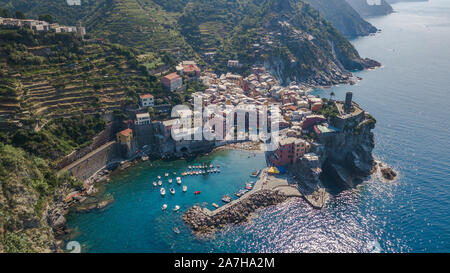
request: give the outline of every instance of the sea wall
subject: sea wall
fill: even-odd
[[[75,151],[61,159],[56,165],[56,169],[60,170],[66,167],[90,153],[94,151],[104,145],[110,141],[114,140],[115,134],[117,132],[121,129],[120,124],[111,122],[107,125],[103,131],[99,133],[94,139],[93,137],[92,144],[82,149]]]
[[[114,140],[104,145],[68,166],[63,170],[70,172],[73,176],[79,180],[83,181],[87,179],[106,166],[114,162],[119,162],[121,159],[121,148]]]

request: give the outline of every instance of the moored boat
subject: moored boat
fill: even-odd
[[[157,186],[157,182],[155,180],[153,183],[153,186],[157,187],[155,186]]]
[[[212,203],[212,205],[214,208],[218,208],[220,206],[218,204],[214,203]]]
[[[166,194],[166,190],[163,188],[160,189],[160,194],[163,196],[167,195]]]
[[[200,191],[195,191],[194,193],[195,195],[199,195],[200,193]]]
[[[222,200],[224,203],[228,203],[232,201],[232,197],[228,195],[224,195],[222,198]]]
[[[182,192],[187,192],[187,187],[185,184],[182,189],[184,191]]]
[[[177,184],[181,184],[182,182],[181,178],[179,177],[177,177],[176,180],[177,180]]]
[[[162,185],[162,181],[160,179],[158,182],[159,187],[160,186]]]
[[[179,205],[176,205],[173,210],[174,211],[176,212],[177,211],[181,208],[180,207]]]
[[[174,188],[170,188],[169,190],[172,195],[176,194],[175,193],[175,189]]]
[[[255,177],[254,178],[258,177],[261,171],[261,169],[257,169],[259,170],[252,172],[251,177]]]
[[[169,183],[173,183],[171,182],[174,180],[170,179],[168,181]]]
[[[167,204],[163,204],[162,209],[164,211],[167,209],[168,205]]]
[[[180,230],[176,227],[174,227],[173,230],[176,234],[179,234],[180,232]]]

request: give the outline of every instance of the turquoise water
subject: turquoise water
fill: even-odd
[[[149,169],[142,166],[115,179],[106,191],[113,193],[116,201],[111,208],[103,212],[71,215],[67,224],[80,232],[74,239],[82,242],[85,251],[94,252],[354,252],[450,252],[450,128],[449,124],[450,80],[450,0],[432,0],[424,3],[402,3],[393,5],[398,12],[387,16],[371,18],[370,22],[383,31],[375,36],[360,38],[352,41],[362,56],[374,58],[385,66],[377,70],[356,73],[365,80],[354,86],[339,86],[330,90],[318,91],[323,97],[328,97],[331,90],[335,92],[337,98],[342,99],[346,91],[352,91],[357,102],[375,116],[378,122],[375,131],[376,146],[374,154],[398,170],[401,176],[395,183],[385,183],[375,180],[365,182],[356,189],[342,192],[335,196],[327,207],[321,211],[313,210],[303,200],[291,200],[279,206],[265,209],[248,224],[228,228],[216,234],[216,239],[204,240],[196,239],[183,224],[180,218],[181,213],[161,212],[162,199],[151,184],[156,173],[164,173],[166,169],[177,170],[186,163],[181,162],[168,163],[159,169]],[[251,171],[264,165],[263,154],[249,161],[246,152],[234,151],[211,155],[210,159],[224,165],[224,173],[201,180],[185,179],[190,191],[199,188],[203,193],[195,198],[191,193],[185,198],[179,190],[174,197],[165,196],[170,208],[177,203],[185,210],[192,203],[213,202],[220,203],[220,197],[225,193],[231,194],[244,185]],[[172,230],[172,226],[178,226],[182,233],[176,236]]]

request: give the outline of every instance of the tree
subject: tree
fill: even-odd
[[[332,91],[330,94],[330,100],[332,100],[332,99],[335,95],[336,94]]]
[[[0,17],[7,18],[8,18],[12,17],[10,11],[8,9],[0,8]]]
[[[50,24],[53,24],[54,23],[54,19],[53,18],[50,14],[45,14],[47,15],[39,15],[39,19],[40,21],[44,21]]]
[[[16,11],[14,17],[17,19],[24,19],[26,18],[24,13],[21,11]]]

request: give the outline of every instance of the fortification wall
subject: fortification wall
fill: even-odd
[[[84,157],[73,163],[69,166],[64,169],[69,171],[72,175],[78,179],[83,181],[87,179],[94,174],[109,164],[121,160],[120,151],[119,145],[115,142],[110,142],[105,145],[101,147],[97,150],[89,154]]]

